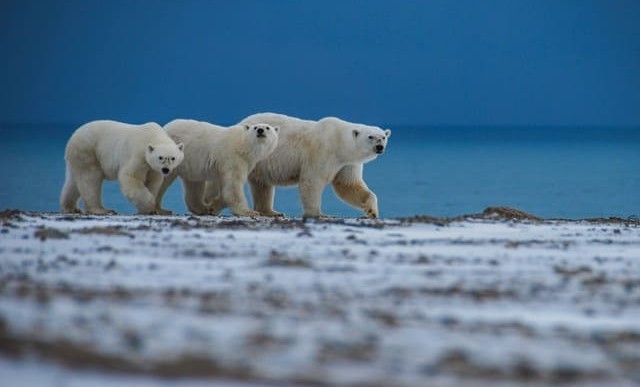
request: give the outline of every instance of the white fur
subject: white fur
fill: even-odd
[[[278,141],[278,128],[259,123],[251,125],[237,125],[227,128],[200,121],[177,119],[164,126],[167,133],[175,141],[184,143],[186,151],[185,160],[175,172],[165,180],[157,197],[157,210],[165,214],[169,211],[161,209],[162,196],[168,187],[178,175],[182,178],[186,205],[193,214],[217,214],[227,206],[235,216],[255,216],[259,214],[248,207],[243,188],[249,173],[259,161],[268,156],[275,148]]]
[[[263,215],[276,216],[281,214],[273,209],[273,199],[275,186],[298,184],[305,216],[315,217],[322,216],[321,207],[321,195],[327,184],[332,183],[335,191],[343,200],[355,207],[363,209],[368,217],[378,217],[377,197],[369,190],[362,178],[363,164],[377,158],[376,146],[386,149],[387,140],[391,133],[390,129],[385,131],[377,127],[347,122],[334,117],[329,117],[316,121],[304,120],[275,113],[260,113],[245,118],[240,124],[266,123],[280,128],[278,145],[270,156],[258,163],[249,177],[254,203],[254,209]]]
[[[155,203],[155,194],[163,179],[163,168],[166,175],[179,165],[183,158],[182,145],[176,145],[156,122],[142,125],[133,125],[112,121],[92,121],[77,129],[68,141],[65,153],[66,167],[66,180],[61,193],[60,202],[62,213],[77,213],[81,212],[77,205],[78,200],[82,197],[86,212],[93,214],[107,214],[116,212],[104,208],[102,201],[102,181],[118,179],[122,192],[141,214],[154,213]]]

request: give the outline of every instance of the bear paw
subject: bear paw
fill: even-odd
[[[205,208],[201,209],[189,208],[190,213],[197,216],[205,216],[210,215],[210,211],[209,210]]]
[[[255,217],[259,217],[260,215],[261,214],[257,211],[249,210],[245,211],[240,211],[236,213],[233,214],[237,216]]]
[[[283,213],[272,210],[268,210],[266,211],[258,211],[260,215],[260,216],[271,217],[284,217],[284,215]]]
[[[174,213],[170,210],[168,210],[160,208],[156,208],[155,210],[158,215],[171,215]]]
[[[372,219],[378,218],[378,214],[376,210],[372,208],[370,208],[365,210],[365,215],[369,218],[374,218]]]
[[[217,205],[212,205],[208,206],[206,210],[208,215],[216,216],[220,214],[220,213],[224,208],[224,206],[219,205],[215,204]]]
[[[151,209],[153,210],[138,211],[137,214],[138,215],[161,215],[160,211],[157,209]]]
[[[82,214],[82,210],[81,209],[76,207],[77,208],[66,208],[62,210],[62,213],[67,214]]]

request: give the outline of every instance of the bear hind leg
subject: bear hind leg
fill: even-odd
[[[275,187],[272,185],[267,185],[261,184],[254,182],[250,182],[250,186],[252,197],[254,204],[254,209],[261,214],[259,215],[265,216],[276,217],[283,216],[283,213],[274,210],[273,208],[275,192]]]
[[[60,205],[62,213],[83,213],[78,206],[78,201],[81,195],[78,189],[74,178],[69,167],[67,167],[66,174],[65,182],[61,193],[60,200]]]
[[[222,174],[222,178],[221,191],[223,200],[233,214],[237,216],[258,216],[261,214],[258,211],[250,210],[244,193],[243,186],[246,179],[246,173],[244,177],[239,173],[232,170]]]
[[[204,200],[206,206],[209,214],[214,215],[218,215],[225,207],[225,203],[222,197],[222,195],[218,181],[210,180],[205,183],[205,187]]]
[[[190,212],[196,215],[208,215],[209,212],[204,202],[205,181],[194,181],[183,179],[184,197],[185,203],[187,207]]]
[[[85,209],[87,213],[97,215],[115,214],[114,210],[104,208],[102,197],[102,185],[104,178],[102,171],[98,168],[93,167],[82,170],[74,170],[73,174],[76,186],[84,203]]]
[[[299,191],[301,200],[303,207],[303,217],[323,217],[321,209],[322,194],[326,185],[324,182],[317,179],[301,179],[299,186]]]

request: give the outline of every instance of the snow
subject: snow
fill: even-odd
[[[6,218],[0,234],[0,329],[13,345],[0,345],[0,376],[10,375],[16,385],[113,385],[126,380],[128,385],[162,385],[179,376],[195,386],[200,382],[289,384],[324,383],[339,385],[431,385],[540,383],[638,383],[640,379],[640,227],[635,223],[605,223],[558,221],[535,222],[468,219],[443,225],[395,220],[376,221],[355,219],[314,221],[211,217],[69,216],[31,213]],[[101,358],[87,363],[49,349],[62,346],[69,353],[86,351]],[[180,360],[193,358],[213,364],[193,369]],[[114,374],[105,364],[121,361],[126,372]]]

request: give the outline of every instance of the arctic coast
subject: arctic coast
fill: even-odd
[[[418,217],[386,220],[165,216],[94,216],[6,211],[1,213],[0,246],[0,374],[9,385],[125,385],[142,386],[179,384],[188,386],[327,385],[349,386],[568,385],[631,385],[640,382],[640,221],[634,219],[546,220],[509,208],[488,208],[481,214],[449,218]]]

